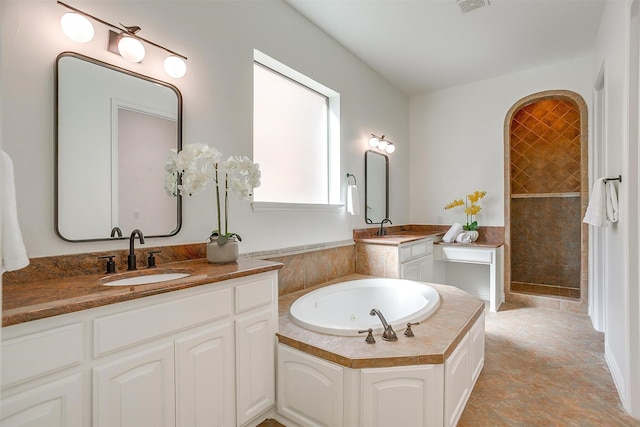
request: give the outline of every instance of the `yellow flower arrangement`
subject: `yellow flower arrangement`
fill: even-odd
[[[475,191],[475,192],[466,196],[466,199],[457,199],[446,205],[443,209],[452,209],[461,206],[465,206],[464,211],[467,217],[467,223],[462,228],[467,231],[476,230],[479,228],[476,220],[472,218],[479,213],[482,209],[478,202],[486,195],[486,191]]]

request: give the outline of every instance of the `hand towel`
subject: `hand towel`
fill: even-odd
[[[442,241],[449,243],[454,242],[459,234],[463,232],[463,228],[461,224],[455,222],[442,238]]]
[[[461,243],[472,243],[472,239],[470,233],[465,231],[464,231],[460,233],[459,233],[455,239],[456,242]]]
[[[600,178],[595,181],[592,191],[587,209],[583,221],[585,223],[600,227],[607,224],[604,221],[606,213],[605,186],[605,178]]]
[[[610,222],[614,223],[618,221],[618,199],[616,189],[613,181],[607,181],[605,185],[606,211],[606,217]]]
[[[10,158],[5,152],[0,150],[0,175],[2,179],[0,182],[0,199],[2,226],[2,257],[0,265],[0,272],[17,270],[26,267],[29,263],[22,237],[18,221],[16,203],[13,164]]]
[[[346,202],[347,208],[347,212],[353,215],[358,215],[360,212],[360,207],[358,191],[356,184],[350,184],[347,188],[347,198]]]

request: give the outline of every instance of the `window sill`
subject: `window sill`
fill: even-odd
[[[254,212],[316,212],[339,213],[345,212],[345,208],[343,204],[309,204],[289,203],[267,202],[252,202],[251,204]]]

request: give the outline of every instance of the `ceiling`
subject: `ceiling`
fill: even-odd
[[[490,0],[490,4],[463,14],[455,0],[285,0],[288,4],[360,58],[405,93],[410,95],[458,85],[585,56],[592,52],[605,0]]]

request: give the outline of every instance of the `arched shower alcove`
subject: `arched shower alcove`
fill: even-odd
[[[586,103],[581,96],[571,91],[555,90],[532,94],[516,102],[507,113],[504,129],[505,179],[505,288],[507,301],[586,313],[588,285],[588,226],[582,223],[588,199],[588,116]]]

